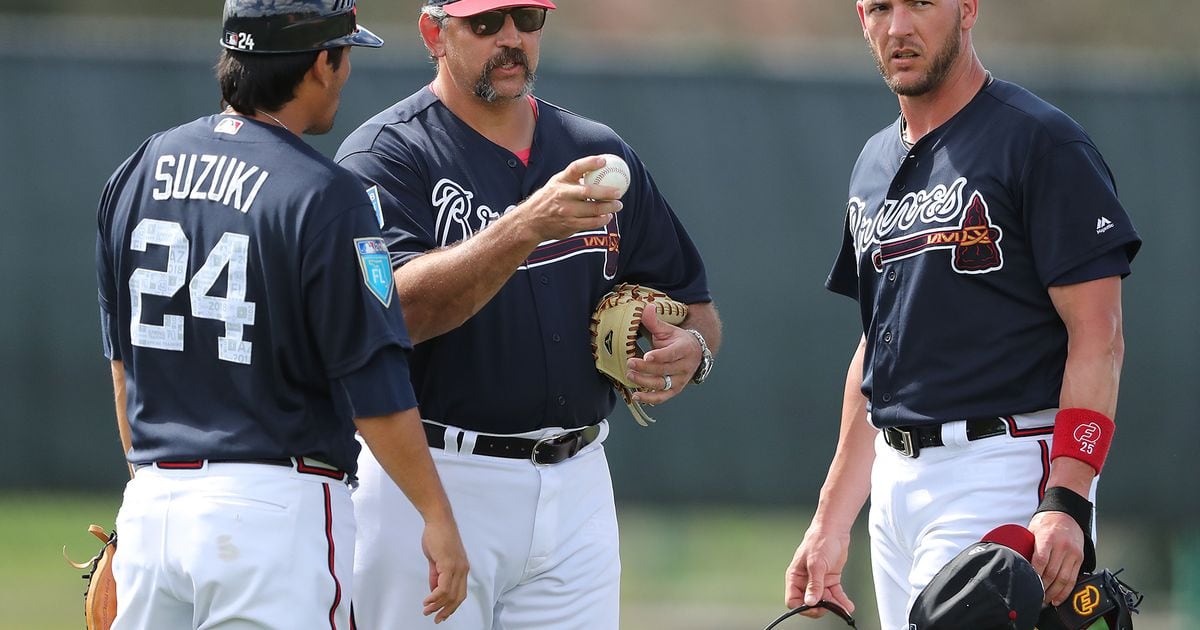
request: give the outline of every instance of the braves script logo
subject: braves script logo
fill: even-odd
[[[940,184],[932,189],[913,192],[898,200],[885,200],[875,216],[868,216],[866,202],[856,197],[850,199],[848,206],[849,224],[855,239],[856,252],[860,260],[864,252],[871,252],[871,263],[878,274],[885,264],[937,250],[952,250],[951,268],[959,274],[983,274],[1003,268],[1003,256],[999,245],[1003,236],[1002,230],[991,222],[986,201],[978,191],[972,193],[969,202],[963,202],[967,178],[958,178],[949,187]],[[915,232],[909,231],[915,226],[929,227]]]
[[[443,247],[468,238],[500,218],[501,214],[494,211],[486,206],[473,207],[472,201],[474,194],[450,179],[441,179],[434,187],[431,199],[432,204],[437,211],[436,228],[439,243]],[[515,207],[511,205],[506,211]]]
[[[1085,588],[1075,594],[1072,599],[1072,604],[1076,613],[1084,617],[1090,616],[1100,602],[1100,595],[1099,590],[1094,586],[1088,584]]]
[[[1080,444],[1080,450],[1089,454],[1093,453],[1097,444],[1102,434],[1102,430],[1095,422],[1090,423],[1077,426],[1073,434],[1074,439]]]
[[[452,180],[443,178],[435,186],[430,200],[437,212],[435,227],[439,244],[443,247],[468,238],[484,229],[503,215],[486,206],[473,206],[474,194]],[[547,241],[539,244],[519,269],[524,270],[555,263],[583,254],[600,254],[604,256],[603,278],[610,280],[616,277],[620,248],[620,234],[616,215],[601,229],[579,232],[564,239]],[[517,206],[513,205],[505,209],[505,213]]]

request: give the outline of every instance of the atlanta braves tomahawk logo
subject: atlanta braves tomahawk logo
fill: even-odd
[[[468,238],[481,231],[503,215],[484,205],[474,206],[475,194],[450,179],[443,178],[435,185],[431,198],[431,202],[437,213],[435,228],[440,245],[444,247]],[[615,214],[605,227],[576,233],[567,238],[540,243],[518,269],[525,270],[555,263],[586,254],[599,254],[604,256],[603,271],[604,278],[610,280],[616,277],[620,249],[620,232]],[[503,212],[511,211],[516,205],[510,205]]]
[[[913,192],[898,200],[885,200],[877,215],[868,216],[866,203],[857,197],[849,199],[848,216],[859,260],[868,251],[875,272],[881,272],[885,264],[938,250],[951,250],[950,267],[959,274],[983,274],[1003,268],[1003,254],[1000,248],[1003,232],[999,226],[992,224],[986,200],[978,191],[972,192],[969,201],[964,202],[964,193],[967,183],[966,178],[959,178],[949,186],[939,185],[930,190]],[[914,226],[927,228],[910,231]]]

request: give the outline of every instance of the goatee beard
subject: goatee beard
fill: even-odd
[[[490,78],[491,73],[499,67],[510,64],[520,64],[524,70],[525,78],[523,86],[520,92],[512,98],[522,98],[531,94],[536,80],[536,75],[530,68],[527,56],[521,49],[505,47],[501,52],[487,62],[480,75],[474,87],[474,94],[486,103],[495,103],[506,98],[497,91]]]

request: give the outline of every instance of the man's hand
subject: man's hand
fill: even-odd
[[[575,161],[564,170],[551,178],[547,183],[509,213],[519,222],[522,232],[531,236],[534,242],[562,239],[581,231],[603,228],[623,206],[619,200],[620,190],[605,186],[583,185],[581,181],[584,175],[605,165],[605,157],[593,156]]]
[[[822,599],[837,603],[849,613],[854,613],[855,606],[841,587],[842,573],[847,560],[850,537],[849,532],[839,535],[829,535],[820,530],[810,529],[797,549],[785,575],[785,604],[789,609],[805,605],[815,605]],[[828,612],[821,608],[815,608],[800,614],[807,617],[820,618]]]
[[[1031,564],[1041,577],[1045,590],[1045,601],[1051,605],[1058,606],[1066,599],[1077,582],[1084,555],[1084,534],[1073,518],[1067,514],[1060,512],[1042,512],[1035,515],[1028,526],[1035,538],[1035,549]]]
[[[440,623],[450,617],[464,600],[467,593],[468,562],[466,554],[453,519],[445,523],[427,522],[422,537],[422,548],[429,562],[429,585],[431,593],[423,600],[423,614],[427,616],[436,613],[435,623]]]
[[[701,351],[699,342],[691,333],[661,320],[655,309],[649,308],[644,311],[641,322],[649,333],[653,348],[641,358],[631,358],[627,363],[628,369],[627,378],[650,391],[638,391],[633,394],[634,399],[641,403],[656,405],[665,402],[678,394],[687,386],[701,361]],[[666,381],[665,376],[671,376],[671,389],[665,389]]]

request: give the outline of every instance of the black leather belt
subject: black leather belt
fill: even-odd
[[[560,463],[572,457],[600,436],[600,425],[596,424],[536,440],[527,438],[481,434],[477,434],[472,454],[517,459],[528,459],[537,465],[548,465]],[[433,448],[445,449],[445,426],[422,422],[429,446]]]
[[[943,446],[942,425],[928,425],[924,426],[886,427],[882,430],[885,443],[907,457],[917,458],[922,448]],[[1007,433],[1007,424],[1002,418],[992,418],[972,419],[966,421],[966,435],[968,440],[973,441]]]

